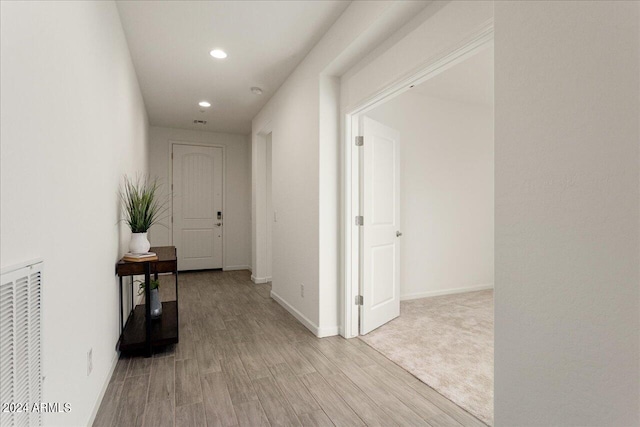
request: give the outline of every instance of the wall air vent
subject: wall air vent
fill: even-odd
[[[194,120],[193,122],[194,124],[205,125],[207,124],[207,121],[205,120]]]
[[[41,331],[41,321],[42,299],[41,295],[43,262],[39,261],[1,270],[0,295],[0,402],[4,404],[14,403],[20,405],[27,403],[31,405],[42,402]],[[41,426],[41,411],[32,411],[32,405],[28,410],[16,411],[3,409],[0,413],[0,426]]]

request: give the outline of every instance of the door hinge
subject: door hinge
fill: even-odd
[[[171,216],[171,222],[173,225],[173,216]]]
[[[363,304],[363,296],[361,295],[356,295],[355,298],[355,305],[362,306]]]
[[[356,136],[355,139],[355,145],[358,146],[363,146],[364,144],[364,136]]]
[[[356,216],[355,219],[355,225],[358,226],[362,226],[364,225],[364,221],[363,216]]]
[[[174,157],[174,153],[172,151],[171,153],[171,159],[175,158]]]

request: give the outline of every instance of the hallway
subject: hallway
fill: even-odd
[[[484,426],[479,421],[358,339],[346,340],[340,337],[317,339],[292,316],[269,297],[270,285],[252,285],[247,271],[222,272],[211,271],[180,274],[180,343],[151,358],[133,357],[119,359],[93,426],[266,426],[270,425],[327,426],[375,426],[409,425],[436,426]],[[172,276],[161,276],[161,292],[171,291]],[[172,299],[171,295],[162,294],[163,298]]]

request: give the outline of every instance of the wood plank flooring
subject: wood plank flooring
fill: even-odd
[[[422,426],[483,427],[483,423],[417,379],[359,339],[346,340],[340,337],[318,339],[269,296],[270,285],[256,285],[251,282],[249,273],[244,271],[225,272],[213,271],[180,274],[180,342],[154,354],[153,358],[121,357],[112,376],[94,423],[97,427],[158,426],[194,427],[213,426]],[[172,277],[162,276],[161,293],[163,299],[172,299]]]

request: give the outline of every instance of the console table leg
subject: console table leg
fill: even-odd
[[[130,315],[132,314],[135,308],[134,295],[134,290],[133,292],[134,284],[134,275],[130,276],[130,292],[131,296],[130,305]]]
[[[121,335],[123,331],[123,299],[122,301],[123,295],[123,289],[122,291],[123,281],[122,276],[119,276],[119,286],[120,306],[120,313],[119,311],[120,319],[120,331]]]
[[[174,272],[175,278],[175,285],[176,305],[176,318],[178,326],[177,331],[177,337],[179,343],[179,332],[180,328],[179,313],[179,307],[178,286],[178,273],[177,268]]]
[[[145,344],[146,354],[147,358],[152,356],[151,333],[151,292],[150,288],[151,284],[150,271],[150,263],[145,261],[145,310],[146,314],[145,318],[146,332]]]

